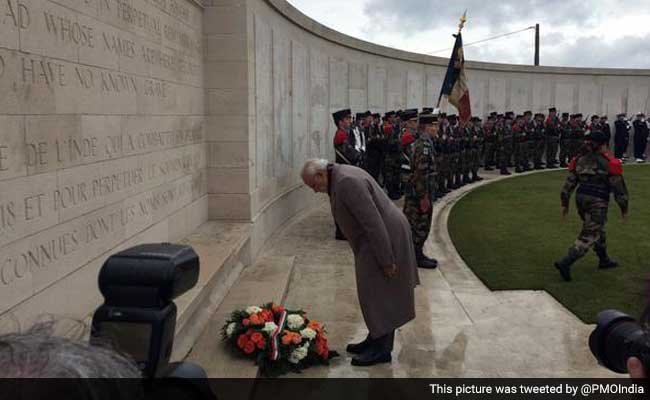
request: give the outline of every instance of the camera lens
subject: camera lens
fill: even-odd
[[[617,373],[627,373],[627,361],[631,356],[639,357],[643,362],[649,352],[646,333],[635,320],[635,319],[617,310],[606,310],[598,314],[597,321],[597,327],[591,334],[589,340],[589,345],[592,352],[599,362],[602,365]]]

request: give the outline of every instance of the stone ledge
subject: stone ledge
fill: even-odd
[[[242,223],[228,223],[211,221],[204,224],[179,243],[191,245],[199,256],[201,264],[201,269],[198,283],[194,288],[177,299],[178,314],[176,326],[176,336],[171,360],[182,360],[188,353],[205,328],[212,315],[220,305],[246,265],[250,265],[250,224]]]

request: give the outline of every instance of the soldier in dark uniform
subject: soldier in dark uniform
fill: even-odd
[[[605,134],[607,141],[607,147],[609,148],[611,141],[611,129],[610,125],[608,121],[608,117],[605,115],[600,117],[600,130]]]
[[[557,160],[560,130],[560,121],[557,115],[557,111],[554,107],[549,109],[549,115],[545,122],[546,134],[546,168],[550,169],[553,168],[557,168]]]
[[[449,164],[448,189],[452,190],[460,188],[460,147],[459,128],[456,115],[453,114],[448,116],[448,121],[449,123],[447,131],[447,137],[449,153]]]
[[[384,163],[384,173],[385,185],[389,198],[393,200],[398,200],[401,196],[401,188],[399,172],[400,148],[400,130],[397,119],[397,113],[391,112],[385,114],[388,118],[383,127],[386,138],[386,143]]]
[[[471,151],[470,164],[471,182],[475,182],[484,180],[478,174],[481,164],[481,153],[484,143],[484,134],[482,126],[482,120],[478,117],[474,117],[472,127],[470,131],[472,135],[470,138],[470,147]]]
[[[528,143],[527,134],[525,127],[526,124],[522,115],[518,115],[512,126],[513,138],[513,147],[515,168],[515,172],[520,173],[527,171],[529,168],[526,156],[527,147]]]
[[[572,159],[579,155],[579,151],[583,143],[586,129],[584,122],[582,120],[583,115],[580,113],[574,115],[574,117],[570,124],[570,147],[569,158]]]
[[[570,267],[573,263],[587,253],[592,246],[599,259],[599,268],[607,269],[619,266],[616,262],[610,259],[607,253],[605,227],[607,216],[610,194],[614,193],[614,198],[620,208],[624,222],[628,211],[628,194],[623,175],[623,170],[621,162],[607,153],[605,134],[599,131],[593,131],[587,137],[583,149],[583,153],[572,160],[568,168],[569,173],[561,193],[562,214],[565,219],[568,214],[570,195],[577,186],[576,205],[580,216],[583,222],[583,227],[578,238],[565,257],[554,264],[565,281],[571,281]]]
[[[432,269],[438,266],[437,261],[426,256],[422,250],[430,231],[432,219],[432,203],[435,198],[436,176],[433,139],[437,136],[437,117],[432,114],[421,114],[418,121],[418,138],[412,145],[411,173],[405,180],[405,194],[404,213],[409,221],[412,231],[417,263],[419,267]]]
[[[523,158],[524,158],[523,167],[524,171],[528,171],[532,170],[531,164],[533,160],[534,153],[535,147],[535,123],[533,119],[533,115],[532,111],[524,111],[523,126],[523,131],[525,135]]]
[[[383,130],[380,121],[381,116],[378,114],[373,114],[373,119],[366,129],[367,147],[365,169],[379,184],[384,158],[385,144],[386,142]]]
[[[437,192],[439,196],[443,196],[447,194],[451,191],[449,179],[451,174],[450,165],[449,131],[449,123],[445,113],[441,113],[439,116],[439,131],[437,137],[438,148],[437,150],[439,170],[438,171],[438,177]]]
[[[337,127],[333,142],[336,158],[336,163],[357,166],[360,158],[360,153],[356,150],[351,131],[352,125],[351,109],[344,109],[333,113],[334,122]],[[347,240],[340,230],[338,225],[335,221],[336,227],[336,233],[335,238],[338,240]]]
[[[617,119],[615,122],[615,135],[614,139],[615,145],[615,157],[624,162],[627,158],[626,154],[629,142],[630,131],[632,127],[628,120],[626,120],[626,113],[622,113],[617,115]]]
[[[560,121],[560,143],[559,162],[561,168],[566,168],[568,164],[567,163],[569,159],[568,155],[569,153],[570,129],[569,113],[562,113],[562,117]]]
[[[635,159],[637,163],[645,163],[645,150],[647,146],[649,131],[648,125],[645,119],[645,115],[642,113],[638,113],[636,119],[633,123],[634,131],[634,149]]]

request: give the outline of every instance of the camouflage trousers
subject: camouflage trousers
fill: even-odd
[[[420,209],[420,203],[419,199],[410,196],[405,198],[404,207],[403,211],[411,227],[413,240],[414,245],[416,249],[422,249],[430,232],[432,220],[432,211],[433,205],[431,204],[428,212],[422,213]]]
[[[605,226],[607,221],[608,207],[607,201],[590,196],[586,196],[578,194],[576,197],[577,210],[583,222],[582,230],[574,244],[569,250],[569,254],[577,258],[584,256],[593,245],[597,251],[606,249],[606,235]]]
[[[546,140],[546,165],[551,166],[557,164],[558,144],[558,138],[555,136],[549,136]]]
[[[533,152],[532,157],[534,166],[537,167],[541,166],[546,148],[545,143],[545,138],[539,138],[534,140],[533,145]]]
[[[393,154],[389,154],[384,159],[384,166],[383,170],[384,178],[384,184],[390,196],[395,197],[401,197],[401,171],[399,163],[399,158]]]
[[[498,167],[502,170],[507,170],[510,161],[512,156],[512,145],[503,143],[500,146],[498,151],[497,162]]]
[[[497,164],[495,158],[496,148],[495,143],[490,142],[486,142],[484,146],[484,166],[487,167],[491,167],[496,165]]]
[[[566,166],[569,160],[569,141],[566,139],[561,139],[559,143],[559,159],[560,165],[562,165]]]

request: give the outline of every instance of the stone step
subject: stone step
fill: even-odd
[[[201,266],[199,280],[194,288],[175,300],[178,310],[175,341],[172,356],[172,361],[178,361],[184,359],[209,322],[212,315],[224,299],[246,265],[250,265],[250,224],[242,223],[228,223],[216,221],[211,221],[204,224],[179,243],[191,245],[199,256]]]
[[[231,351],[221,340],[221,328],[233,310],[242,309],[251,305],[260,305],[271,301],[279,303],[284,301],[295,262],[295,256],[262,256],[251,266],[244,269],[235,285],[230,289],[222,303],[217,308],[205,329],[196,342],[186,360],[197,364],[203,367],[210,378],[256,378],[258,374],[258,368],[252,360],[235,356]]]

